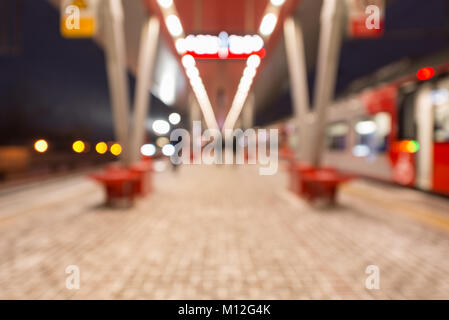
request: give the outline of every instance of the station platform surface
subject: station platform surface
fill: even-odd
[[[255,166],[183,166],[176,172],[155,173],[155,192],[146,198],[139,200],[134,208],[126,210],[102,207],[103,195],[101,188],[81,174],[0,192],[0,299],[392,299],[449,299],[449,200],[420,192],[379,183],[360,181],[345,185],[339,197],[339,206],[332,209],[312,208],[287,190],[287,178],[282,170],[275,176],[259,176]],[[80,289],[72,290],[66,289],[66,267],[75,264],[80,270]],[[378,266],[380,288],[369,290],[365,285],[368,265]]]

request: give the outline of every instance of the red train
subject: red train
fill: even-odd
[[[387,78],[374,86],[362,85],[365,89],[338,100],[329,109],[327,116],[327,126],[326,130],[327,140],[324,156],[324,163],[342,170],[364,176],[380,179],[437,193],[449,195],[449,61],[449,55],[445,54],[437,58],[422,61],[416,64],[409,63],[407,67],[389,76],[383,76]],[[394,71],[395,67],[390,67],[390,73]],[[424,66],[429,68],[419,71]]]

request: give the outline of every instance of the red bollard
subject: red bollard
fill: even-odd
[[[107,167],[105,171],[101,173],[88,175],[93,179],[103,184],[106,194],[106,204],[115,207],[128,207],[132,206],[138,189],[139,177],[137,174],[117,165],[112,165]]]
[[[324,201],[328,204],[332,205],[335,204],[337,189],[340,184],[354,178],[351,176],[345,175],[332,168],[313,168],[315,169],[303,171],[301,175],[302,190],[301,195],[312,203],[318,200]]]

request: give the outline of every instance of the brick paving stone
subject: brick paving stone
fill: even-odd
[[[286,190],[287,180],[283,172],[273,176],[259,176],[256,166],[185,166],[176,173],[169,172],[159,173],[154,176],[155,193],[140,201],[130,210],[102,208],[103,195],[100,187],[82,177],[72,177],[42,186],[0,195],[0,298],[5,299],[384,299],[449,299],[449,234],[400,215],[373,200],[362,199],[347,190],[340,195],[339,207],[325,210],[311,207]],[[369,264],[380,267],[380,290],[365,289],[365,269]],[[68,290],[65,285],[67,275],[64,270],[70,265],[79,266],[81,274],[80,290]],[[436,210],[447,206],[449,201],[442,199],[434,202],[419,192],[421,202]],[[370,193],[380,187],[355,184],[351,187]],[[402,190],[403,199],[416,198]]]

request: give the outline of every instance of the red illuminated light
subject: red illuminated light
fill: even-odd
[[[432,78],[435,74],[435,70],[431,67],[427,67],[420,69],[417,73],[417,78],[422,81],[428,80]]]
[[[246,59],[250,56],[254,54],[259,56],[261,59],[265,57],[266,53],[265,49],[263,47],[262,49],[256,52],[237,54],[235,54],[229,51],[227,53],[225,57],[221,56],[217,53],[211,54],[201,54],[191,51],[187,51],[186,54],[188,54],[192,56],[196,59]]]

